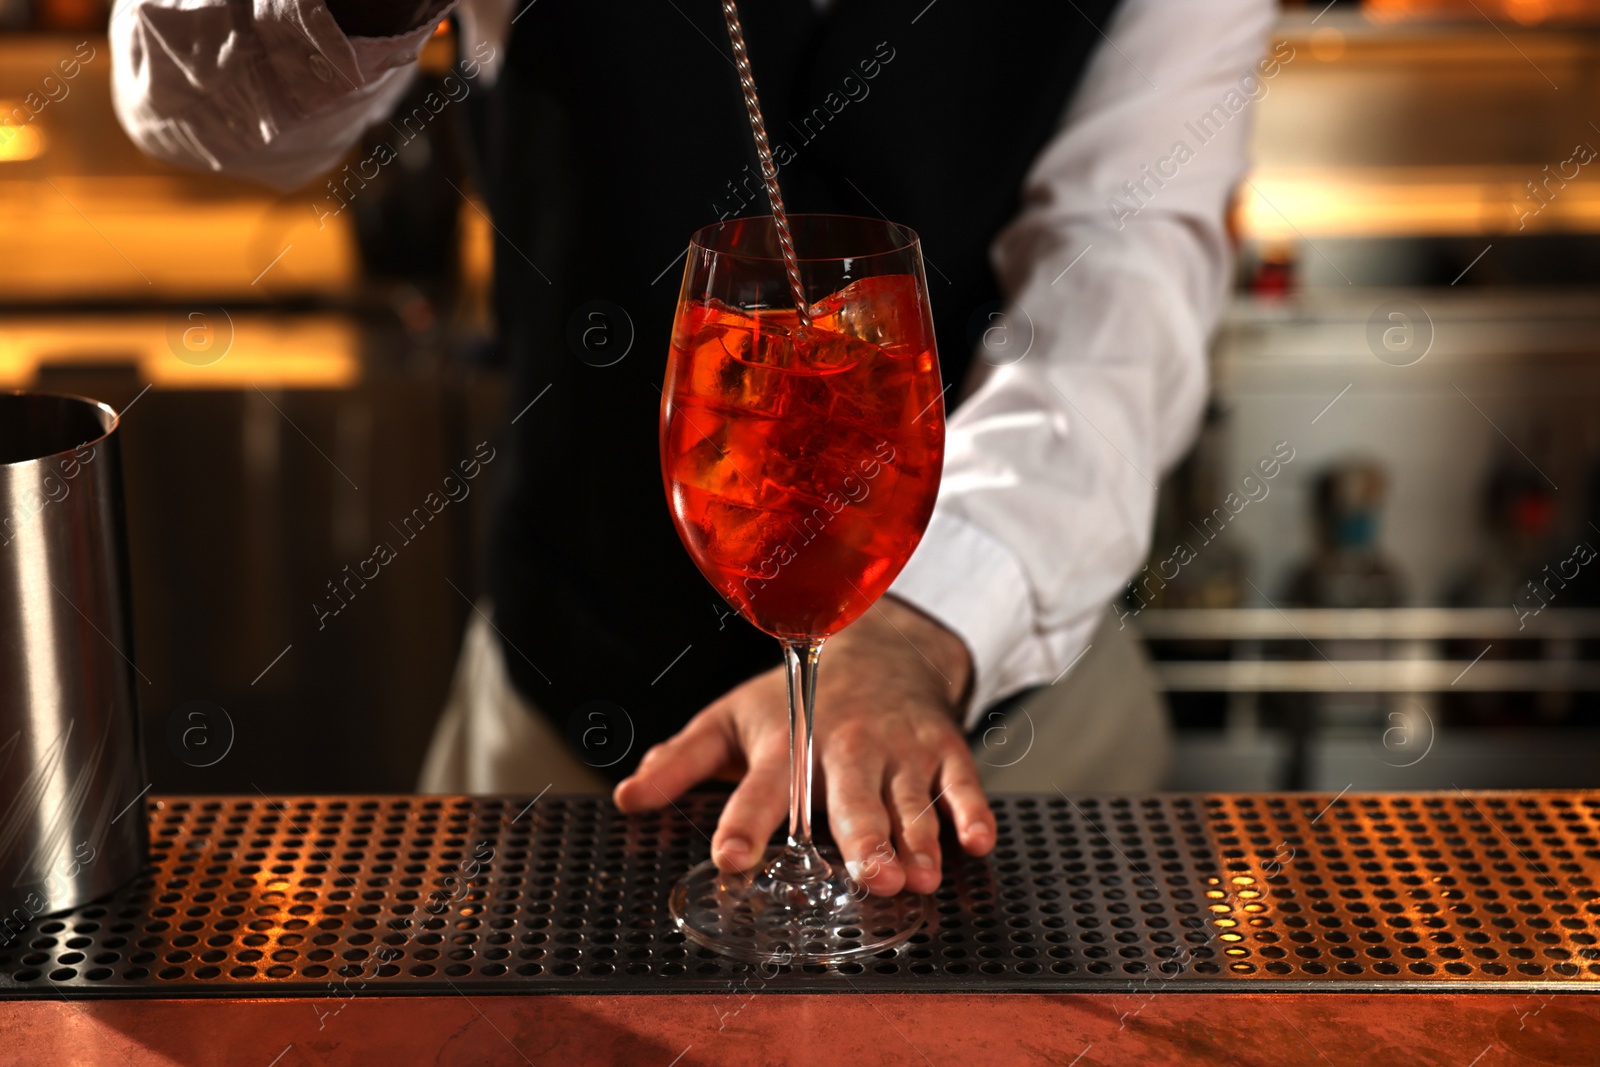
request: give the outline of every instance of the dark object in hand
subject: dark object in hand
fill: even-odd
[[[435,0],[417,0],[397,3],[392,0],[326,0],[328,10],[345,34],[351,37],[387,37],[400,35],[415,28],[438,6]]]

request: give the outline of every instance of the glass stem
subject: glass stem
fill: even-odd
[[[823,640],[783,642],[784,655],[787,671],[791,741],[790,764],[790,813],[788,846],[791,853],[805,856],[809,867],[813,858],[820,864],[812,843],[813,719],[817,669]]]

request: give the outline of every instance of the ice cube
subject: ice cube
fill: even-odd
[[[823,299],[813,307],[813,323],[824,330],[847,335],[879,346],[894,355],[914,355],[931,347],[932,337],[928,322],[928,310],[915,276],[905,274],[875,276],[860,279]]]
[[[751,336],[750,351],[740,353],[738,358],[758,365],[780,369],[788,373],[802,375],[834,373],[850,369],[863,360],[877,355],[877,349],[854,338],[834,331],[800,327],[793,312],[764,312]]]
[[[733,416],[698,405],[683,405],[672,413],[670,470],[673,480],[714,494],[754,503],[761,493],[761,458],[770,453],[769,437],[776,420],[757,416],[739,415]]]
[[[701,329],[694,340],[691,355],[691,390],[697,397],[741,410],[774,416],[783,414],[786,395],[784,375],[773,367],[754,362],[749,358],[755,353],[754,330],[726,324],[711,324]]]
[[[789,371],[794,370],[797,362],[793,329],[795,323],[792,316],[786,316],[791,321],[785,322],[773,313],[767,313],[758,320],[750,335],[751,343],[749,351],[739,358],[758,365]]]
[[[725,498],[711,499],[706,508],[705,521],[711,535],[706,547],[709,554],[720,566],[748,574],[755,574],[762,570],[765,563],[770,576],[779,548],[792,534],[774,520],[770,511]]]
[[[673,481],[716,494],[723,494],[733,488],[738,476],[736,470],[726,462],[724,453],[711,438],[702,438],[689,446],[672,465]]]
[[[794,342],[799,356],[800,373],[831,374],[850,370],[879,356],[881,351],[876,345],[868,344],[854,337],[812,326]]]

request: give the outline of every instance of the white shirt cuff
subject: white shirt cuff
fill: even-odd
[[[437,0],[431,13],[416,27],[400,35],[379,38],[347,37],[323,3],[304,4],[298,0],[255,0],[255,21],[267,60],[277,69],[282,90],[295,100],[301,114],[314,114],[331,101],[364,88],[393,70],[410,66],[451,6],[451,0]]]

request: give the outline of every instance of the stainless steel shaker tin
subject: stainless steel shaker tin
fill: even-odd
[[[134,663],[117,413],[104,404],[83,398],[25,393],[0,393],[0,946],[8,945],[35,918],[101,897],[133,877],[146,861],[147,835],[143,798],[148,787],[139,737],[137,706],[138,673]]]

